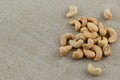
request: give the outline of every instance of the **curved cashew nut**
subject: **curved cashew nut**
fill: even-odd
[[[78,39],[86,40],[86,39],[82,33],[79,33],[75,35],[75,40],[80,40]]]
[[[93,39],[95,44],[96,43],[100,40],[101,40],[101,36],[96,37],[98,38]]]
[[[94,40],[90,38],[87,40],[89,42],[87,44],[83,44],[83,46],[85,49],[89,49],[93,47],[94,43]]]
[[[95,52],[90,50],[84,49],[83,49],[85,56],[90,59],[95,57]]]
[[[70,18],[76,15],[78,12],[77,6],[73,5],[70,5],[69,7],[69,11],[66,16],[68,18]]]
[[[112,15],[111,10],[108,8],[104,10],[103,14],[104,18],[108,20],[111,19]]]
[[[102,73],[102,69],[98,67],[96,68],[92,66],[93,65],[89,63],[88,66],[88,72],[92,75],[97,76],[101,74]]]
[[[93,18],[94,17],[90,17],[86,20],[88,20],[88,22],[90,22],[96,25],[98,25],[98,23],[97,19]]]
[[[110,46],[111,45],[107,44],[103,46],[103,52],[105,56],[110,56],[111,54]]]
[[[102,40],[99,40],[98,43],[99,46],[102,47],[107,44],[108,44],[108,41],[106,37],[102,37]]]
[[[112,28],[111,27],[107,27],[106,30],[109,37],[108,40],[109,43],[112,43],[116,41],[117,39],[117,35],[116,31]]]
[[[80,22],[82,27],[85,26],[86,26],[87,22],[87,18],[83,16],[80,16],[77,20]]]
[[[83,27],[80,29],[80,32],[84,33],[83,32],[85,31],[89,31],[87,27]]]
[[[70,21],[71,26],[72,25],[75,25],[75,30],[78,31],[79,31],[81,27],[81,23],[80,22],[76,20],[74,20]]]
[[[98,28],[95,24],[88,22],[87,25],[88,29],[92,32],[98,32]]]
[[[83,34],[86,38],[90,38],[94,39],[99,35],[97,34],[99,33],[95,32],[84,31]]]
[[[81,59],[83,56],[83,51],[81,49],[77,49],[77,50],[73,52],[72,57],[75,59]]]
[[[99,33],[101,36],[105,36],[107,32],[106,31],[106,30],[101,22],[100,21],[98,28],[99,26]]]
[[[96,61],[100,60],[102,57],[102,50],[99,46],[95,45],[94,45],[92,49],[94,52],[95,50],[96,55],[94,59],[92,60]]]
[[[75,36],[71,33],[66,33],[62,35],[60,39],[60,44],[63,46],[67,45],[66,44],[68,39],[73,39],[74,37]]]
[[[84,42],[82,39],[77,40],[79,41],[71,40],[69,40],[69,44],[75,48],[77,48],[81,47]]]
[[[59,48],[60,56],[64,56],[68,54],[68,53],[72,48],[72,46],[70,45],[66,46],[62,46]]]

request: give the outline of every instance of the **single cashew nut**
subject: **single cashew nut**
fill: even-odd
[[[111,19],[112,15],[111,10],[108,8],[104,10],[103,14],[104,18],[108,20]]]
[[[90,38],[86,41],[89,42],[87,44],[83,44],[83,48],[88,49],[92,48],[94,44],[94,40]]]
[[[77,49],[77,50],[73,52],[72,57],[75,59],[79,59],[83,58],[83,51],[81,49]]]
[[[75,36],[71,33],[66,33],[62,35],[60,39],[60,44],[63,46],[67,45],[66,44],[68,39],[73,39],[74,37]]]
[[[103,46],[108,44],[108,41],[106,37],[102,37],[102,38],[103,39],[98,41],[98,45],[101,47],[103,47]]]
[[[60,56],[64,56],[68,54],[68,53],[72,48],[72,46],[70,45],[66,46],[62,46],[59,48]]]
[[[75,25],[75,30],[78,31],[79,31],[81,27],[81,23],[80,22],[76,20],[74,20],[70,21],[71,26],[72,25]]]
[[[95,50],[96,55],[94,59],[92,60],[96,61],[101,60],[102,56],[102,50],[98,45],[94,45],[92,49],[94,52]]]
[[[87,27],[82,27],[80,30],[81,34],[82,33],[85,31],[89,31]]]
[[[83,34],[86,38],[90,38],[94,39],[99,35],[97,34],[99,33],[95,32],[84,31]]]
[[[79,41],[71,40],[69,40],[69,44],[75,48],[77,48],[81,47],[84,42],[82,39],[77,40]]]
[[[101,40],[101,36],[96,37],[98,38],[93,39],[94,41],[94,43],[98,43],[99,40]]]
[[[111,51],[110,46],[111,45],[107,44],[103,46],[103,52],[106,57],[111,55]]]
[[[99,26],[99,33],[101,36],[105,36],[106,34],[106,30],[101,22],[100,21],[98,28]]]
[[[92,66],[93,65],[89,63],[88,66],[88,72],[92,75],[97,76],[101,74],[102,73],[102,69],[98,67],[96,68]]]
[[[90,22],[96,25],[98,25],[98,23],[97,19],[93,18],[94,17],[90,17],[86,20],[88,20],[88,22]]]
[[[88,29],[92,32],[98,32],[98,28],[95,24],[88,22],[87,25]]]
[[[85,56],[90,59],[95,57],[95,52],[91,50],[83,49]]]
[[[78,39],[86,40],[86,39],[82,33],[79,33],[75,35],[75,40],[80,40]]]
[[[80,16],[77,20],[80,22],[82,27],[85,26],[86,26],[87,22],[87,18],[83,16]]]
[[[109,37],[108,40],[109,43],[112,43],[116,41],[117,39],[117,33],[113,28],[109,27],[107,27],[106,30]]]
[[[73,5],[70,5],[69,7],[69,11],[66,16],[68,18],[70,18],[76,15],[78,12],[77,6]]]

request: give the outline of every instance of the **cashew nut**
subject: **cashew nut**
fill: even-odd
[[[107,27],[106,30],[109,37],[108,40],[109,43],[112,43],[116,41],[117,39],[117,33],[113,28],[109,27]]]
[[[69,44],[75,48],[77,48],[81,47],[84,42],[82,39],[77,40],[79,41],[71,40],[69,40]]]
[[[87,40],[89,42],[87,44],[83,44],[83,46],[85,49],[89,49],[93,47],[94,43],[94,40],[90,38]]]
[[[93,67],[91,63],[89,63],[88,66],[88,72],[92,75],[97,76],[101,74],[102,73],[102,69],[98,67],[97,68]]]
[[[70,18],[76,15],[78,12],[77,6],[73,5],[70,5],[69,7],[69,11],[66,16],[68,18]]]
[[[89,31],[87,27],[83,27],[80,29],[80,32],[84,33],[83,32],[85,31]]]
[[[77,20],[80,22],[82,27],[85,26],[86,26],[87,22],[87,18],[83,16],[80,16]]]
[[[94,39],[99,35],[97,34],[99,33],[95,32],[84,31],[83,34],[86,38],[90,38]]]
[[[83,49],[85,56],[90,59],[95,57],[95,52],[90,50],[84,49]]]
[[[68,53],[72,48],[72,46],[70,45],[66,46],[62,46],[59,48],[60,56],[64,56],[68,54]]]
[[[88,29],[92,32],[98,32],[98,28],[95,24],[88,22],[87,25]]]
[[[111,54],[110,46],[111,45],[107,44],[103,46],[103,52],[105,56],[110,56]]]
[[[83,51],[81,49],[77,49],[77,50],[73,52],[72,57],[75,59],[81,59],[83,56]]]
[[[104,18],[108,20],[111,19],[112,15],[111,10],[108,8],[104,10],[103,14]]]
[[[108,44],[108,41],[106,37],[102,37],[102,40],[99,40],[98,43],[99,46],[102,47],[107,44]]]
[[[98,28],[99,26],[99,33],[101,36],[105,36],[106,34],[106,30],[101,22],[100,21]]]
[[[100,40],[101,40],[101,36],[96,37],[98,38],[93,39],[95,44],[96,43]]]
[[[75,30],[78,31],[79,31],[81,27],[81,23],[80,22],[76,20],[74,20],[70,21],[71,26],[72,25],[75,25]]]
[[[86,39],[82,33],[79,33],[75,35],[75,40],[80,40],[78,39],[86,40]]]
[[[90,22],[96,25],[98,25],[98,23],[97,19],[93,18],[94,17],[90,17],[86,20],[88,20],[88,22]]]
[[[73,39],[74,37],[75,36],[71,33],[66,33],[62,35],[60,39],[60,44],[63,46],[67,45],[66,44],[68,39]]]
[[[94,59],[92,60],[96,61],[100,60],[102,57],[102,50],[98,45],[94,45],[92,49],[94,52],[95,50],[96,55]]]

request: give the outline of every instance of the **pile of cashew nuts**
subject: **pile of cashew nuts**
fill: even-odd
[[[115,30],[111,27],[104,27],[103,23],[102,22],[98,22],[98,20],[92,17],[86,18],[88,17],[82,16],[81,16],[76,19],[69,22],[70,26],[71,24],[72,26],[76,32],[79,32],[76,34],[68,33],[68,32],[62,35],[60,39],[61,48],[60,46],[59,50],[60,56],[65,56],[73,49],[75,49],[72,54],[72,58],[78,60],[84,57],[84,56],[89,59],[92,59],[94,61],[98,61],[102,59],[102,56],[107,56],[105,57],[111,56],[111,53],[110,44],[114,43],[117,39],[117,34]],[[102,70],[99,68],[95,68],[91,65],[93,64],[88,64],[88,72],[92,74],[93,75],[97,75],[101,74]],[[71,17],[72,17],[77,14],[78,10],[77,12],[77,7],[72,5],[71,7],[70,5],[70,10],[67,14],[66,16],[70,18]],[[103,13],[103,15],[107,20],[111,19],[112,15],[110,11],[110,9],[106,9]]]
[[[83,16],[80,16],[78,19],[70,21],[70,25],[74,25],[74,27],[75,31],[79,32],[75,35],[71,33],[66,33],[61,36],[60,41],[61,46],[59,50],[60,51],[60,55],[63,56],[67,55],[70,51],[71,49],[75,48],[76,50],[77,51],[73,51],[72,57],[75,59],[79,59],[83,58],[83,56],[87,57],[87,58],[95,60],[93,61],[97,61],[101,60],[101,59],[103,55],[107,57],[111,55],[111,53],[110,44],[116,41],[117,37],[117,33],[116,32],[113,28],[109,27],[104,27],[104,25],[100,22],[96,21],[98,20],[92,17],[88,18],[87,18]],[[67,45],[67,41],[69,42]]]

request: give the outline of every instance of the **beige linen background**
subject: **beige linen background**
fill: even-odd
[[[0,80],[119,80],[120,78],[120,24],[120,0],[0,0]],[[69,21],[78,17],[80,16],[93,17],[95,17],[96,18],[103,23],[106,27],[109,26],[113,27],[116,30],[118,34],[118,39],[115,43],[111,45],[112,55],[113,56],[107,57],[103,57],[101,61],[97,62],[94,62],[85,58],[81,60],[75,61],[77,60],[72,60],[71,56],[71,52],[68,56],[64,57],[60,57],[58,53],[58,49],[60,45],[59,43],[59,39],[61,35],[67,32],[76,33],[73,29],[68,23]],[[87,73],[87,63],[91,63],[97,66],[100,66],[103,70],[103,74],[97,77],[94,77]],[[65,18],[66,13],[68,10],[68,6],[72,4],[78,6],[79,13],[74,18],[70,19]],[[111,8],[113,16],[111,20],[107,21],[103,18],[102,13],[105,8]]]

